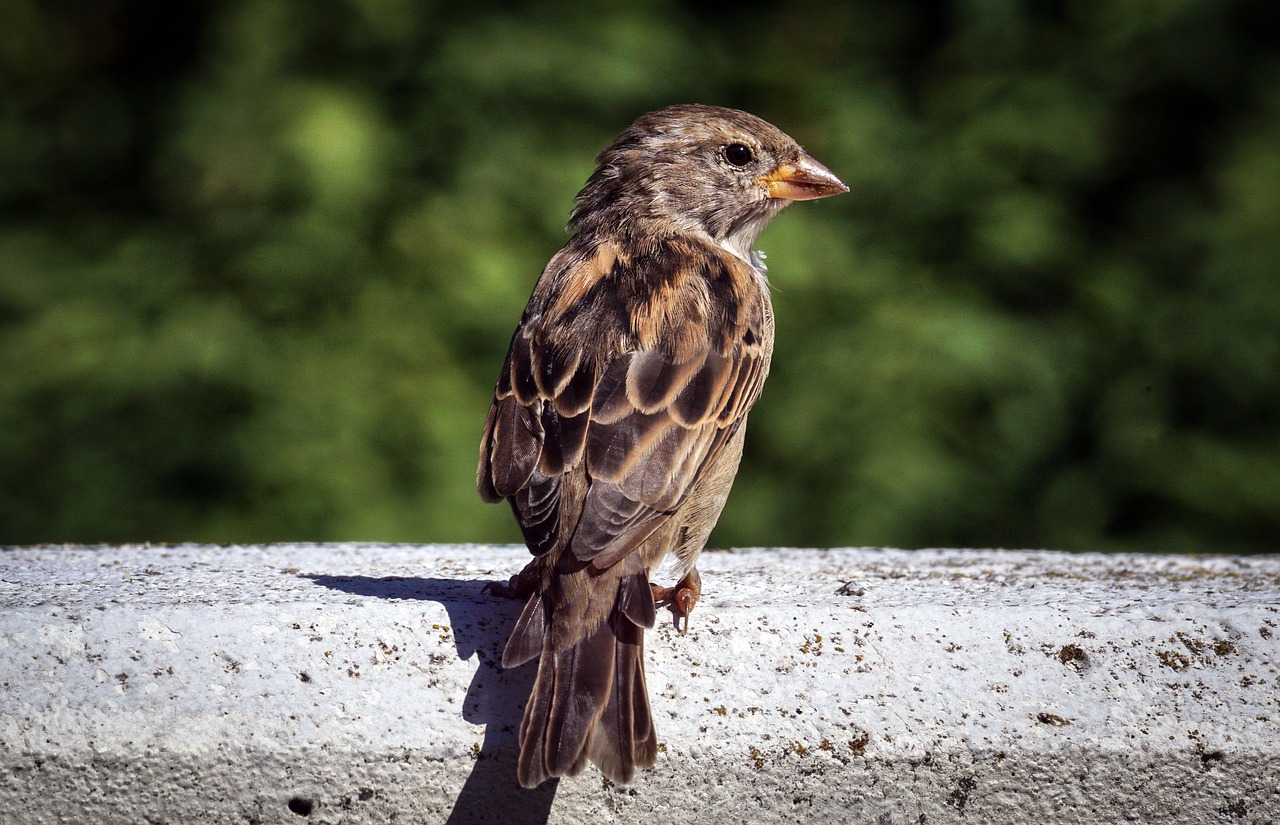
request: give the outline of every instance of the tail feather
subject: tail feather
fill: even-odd
[[[651,627],[654,610],[646,576],[639,574],[623,580],[611,617],[567,649],[552,649],[553,632],[545,632],[537,677],[521,723],[517,778],[523,787],[532,788],[552,777],[576,775],[590,759],[612,782],[628,783],[637,769],[651,767],[656,760],[656,737],[647,696],[643,663],[643,627],[636,621],[648,619]]]
[[[543,750],[548,772],[553,776],[572,775],[570,771],[581,763],[586,744],[607,702],[613,679],[614,661],[611,634],[604,627],[590,634],[570,649],[552,652],[554,679],[552,698],[544,732]]]
[[[505,668],[514,668],[536,657],[541,653],[546,642],[549,606],[541,591],[531,594],[505,646],[501,664]]]
[[[607,705],[593,732],[588,748],[589,757],[610,780],[621,784],[631,781],[637,768],[650,768],[656,761],[657,743],[648,700],[643,664],[643,629],[615,615],[617,638],[614,677]]]

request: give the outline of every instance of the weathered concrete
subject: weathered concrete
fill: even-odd
[[[519,606],[481,593],[483,581],[506,578],[528,559],[524,549],[467,546],[289,545],[258,547],[45,547],[0,550],[0,820],[6,823],[277,822],[949,822],[1272,822],[1280,820],[1280,559],[1110,556],[995,551],[755,550],[703,555],[704,598],[685,637],[673,633],[667,615],[647,644],[648,679],[661,741],[659,764],[626,787],[609,786],[594,770],[529,793],[513,785],[515,732],[534,667],[503,672],[496,661]]]

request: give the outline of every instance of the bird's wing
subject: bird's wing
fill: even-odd
[[[767,335],[768,296],[755,273],[744,262],[711,246],[671,240],[627,252],[608,242],[572,243],[548,264],[515,335],[494,395],[481,446],[477,488],[487,501],[510,500],[531,552],[538,555],[551,551],[558,539],[561,508],[580,509],[568,545],[576,557],[604,569],[623,557],[663,524],[707,473],[758,397],[768,366]],[[585,463],[586,495],[567,496],[566,474]]]

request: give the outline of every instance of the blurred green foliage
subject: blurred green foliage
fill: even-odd
[[[541,266],[562,243],[571,198],[592,169],[592,157],[640,112],[678,101],[745,107],[792,133],[852,187],[850,195],[789,209],[765,235],[779,326],[774,371],[753,417],[747,459],[713,545],[969,545],[1177,551],[1275,551],[1280,510],[1280,6],[1231,0],[1102,3],[989,0],[708,4],[579,2],[437,4],[420,0],[226,0],[210,3],[6,1],[0,68],[0,541],[265,540],[518,541],[508,511],[482,505],[472,489],[477,440],[507,341]]]

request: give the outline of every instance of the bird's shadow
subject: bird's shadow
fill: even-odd
[[[520,788],[515,779],[519,726],[523,707],[531,689],[536,668],[526,667],[503,671],[500,662],[505,640],[523,605],[518,601],[483,593],[484,581],[437,578],[303,575],[320,586],[363,597],[387,599],[435,601],[447,610],[459,658],[465,661],[476,655],[477,669],[463,701],[464,720],[485,727],[484,740],[473,767],[456,800],[447,822],[453,825],[487,822],[506,822],[530,825],[548,820],[559,780],[553,780],[531,790]]]

